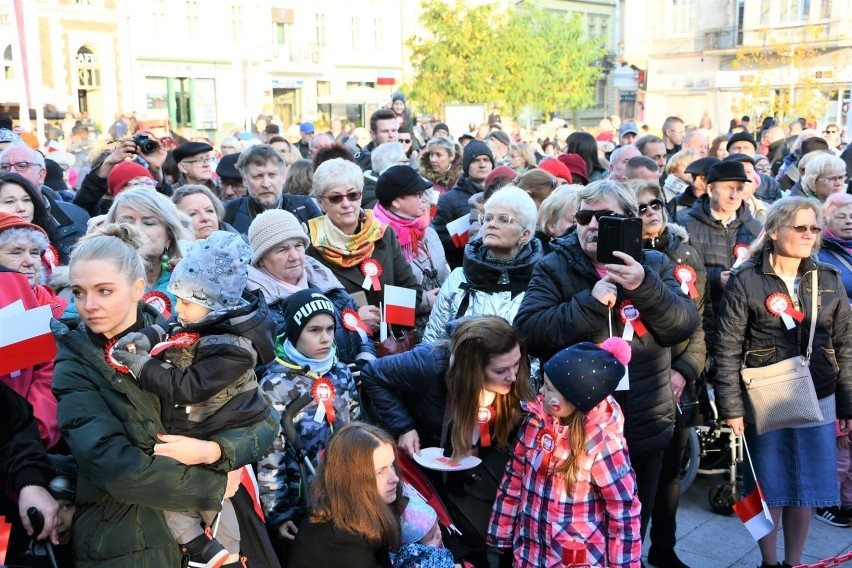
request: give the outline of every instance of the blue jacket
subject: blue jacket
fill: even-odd
[[[846,291],[847,296],[852,304],[852,268],[852,255],[847,248],[849,242],[835,237],[822,237],[822,247],[818,254],[818,260],[834,266],[840,273],[840,277]],[[844,264],[838,257],[844,259],[847,264]]]
[[[256,216],[265,209],[247,194],[242,197],[225,203],[225,216],[223,221],[231,225],[241,234],[247,234],[250,224]],[[288,211],[295,215],[300,222],[304,223],[313,218],[322,216],[322,212],[310,197],[299,195],[282,194],[280,209]]]

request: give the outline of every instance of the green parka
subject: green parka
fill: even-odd
[[[157,433],[166,432],[160,420],[160,400],[156,395],[142,391],[130,375],[118,372],[105,362],[104,352],[91,341],[83,324],[76,320],[69,325],[53,320],[52,330],[59,346],[53,378],[53,390],[59,402],[58,417],[60,430],[78,463],[77,506],[73,530],[74,562],[78,568],[171,568],[180,566],[181,555],[164,519],[162,510],[185,511],[220,510],[226,484],[226,472],[257,461],[266,453],[278,431],[278,416],[273,410],[267,419],[252,426],[223,432],[212,438],[222,447],[222,459],[214,465],[185,466],[174,459],[152,455]],[[147,325],[157,323],[161,316],[147,305],[142,305],[141,312]]]

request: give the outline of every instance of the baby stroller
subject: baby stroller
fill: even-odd
[[[738,467],[743,461],[743,450],[740,438],[734,435],[729,427],[719,420],[712,386],[708,386],[701,394],[702,413],[706,418],[705,423],[692,428],[687,443],[682,470],[681,494],[694,482],[697,475],[726,475],[726,481],[715,485],[710,490],[708,498],[711,509],[717,514],[726,515],[733,514],[733,504],[739,500],[738,481]]]

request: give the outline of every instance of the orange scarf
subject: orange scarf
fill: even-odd
[[[358,232],[352,235],[346,235],[328,219],[327,215],[309,220],[308,225],[313,247],[318,250],[327,261],[342,268],[350,268],[358,265],[365,259],[371,257],[375,247],[375,243],[382,238],[387,227],[375,218],[372,210],[362,210],[360,224]]]

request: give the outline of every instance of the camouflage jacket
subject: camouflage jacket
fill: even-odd
[[[295,452],[283,433],[276,437],[271,450],[259,463],[258,479],[262,503],[269,527],[276,527],[286,521],[291,520],[298,524],[303,518],[305,511],[305,494],[309,485],[302,480]],[[276,359],[262,380],[260,386],[282,418],[288,406],[303,395],[310,394],[315,379],[308,376],[297,366],[286,360]],[[359,421],[361,413],[360,399],[355,382],[347,366],[338,361],[326,376],[335,386],[334,406],[335,412],[334,428],[338,428],[351,421]],[[324,417],[320,423],[314,420],[318,404],[313,401],[295,415],[294,421],[295,429],[312,463],[316,468],[319,453],[324,449],[333,429]]]

